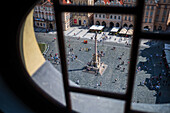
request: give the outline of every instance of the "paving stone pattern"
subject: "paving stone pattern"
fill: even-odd
[[[103,62],[108,65],[107,69],[106,70],[102,76],[95,74],[91,74],[84,72],[82,72],[83,68],[91,59],[94,52],[94,40],[82,38],[78,39],[78,37],[70,37],[66,36],[65,38],[66,46],[67,62],[69,59],[68,68],[69,79],[76,83],[81,87],[107,91],[111,92],[124,93],[126,92],[127,76],[128,69],[128,65],[130,53],[130,47],[128,47],[124,44],[120,43],[106,42],[102,43],[98,43],[98,52],[103,51],[105,54],[105,56],[101,58],[101,62]],[[160,99],[154,95],[158,92],[154,90],[150,90],[147,86],[148,85],[140,86],[139,87],[139,83],[145,81],[154,75],[158,75],[164,67],[162,65],[161,69],[157,64],[154,68],[153,64],[161,61],[161,58],[152,57],[154,58],[148,62],[147,63],[147,58],[148,58],[156,53],[162,54],[163,43],[161,41],[160,43],[156,42],[151,45],[148,45],[151,43],[146,43],[147,46],[142,46],[140,47],[138,60],[137,67],[137,69],[139,65],[142,61],[150,70],[146,70],[142,68],[141,70],[136,72],[136,77],[134,86],[133,97],[132,102],[137,103],[147,103],[154,104],[159,102],[157,101],[164,103],[163,99],[170,103],[170,99],[166,96],[161,99],[161,102]],[[43,42],[49,44],[50,48],[45,57],[47,61],[49,59],[50,59],[50,54],[54,57],[55,53],[59,53],[59,50],[57,44],[57,40],[54,40],[55,35],[51,34],[36,33],[37,41],[39,42]],[[54,67],[60,71],[61,73],[61,64],[57,65],[54,61],[55,60],[50,60]],[[74,53],[74,55],[77,55],[77,60],[76,58],[73,62],[72,59],[72,53]],[[117,65],[121,64],[122,61],[124,61],[124,65],[120,65],[121,69],[116,69]],[[82,43],[85,39],[89,42],[86,44]],[[85,48],[90,48],[91,46],[91,50],[87,52]],[[72,49],[73,47],[73,51],[69,53],[70,49]],[[112,51],[113,46],[117,48],[113,50]],[[117,59],[121,56],[122,56],[121,60]],[[122,69],[125,68],[126,69],[123,73]],[[82,48],[82,51],[79,51],[80,47]],[[166,91],[165,95],[170,93]],[[160,46],[160,48],[157,47]],[[114,80],[116,79],[117,81]]]

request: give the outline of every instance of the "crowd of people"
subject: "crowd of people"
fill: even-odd
[[[122,54],[117,58],[121,63],[117,65],[115,69],[120,70],[123,72],[125,71],[125,62],[122,59],[123,56],[124,56],[124,52],[122,52]],[[114,47],[113,47],[114,48]],[[115,49],[114,50],[115,50]],[[121,69],[122,69],[122,70]]]
[[[60,58],[58,54],[59,53],[55,53],[54,57],[52,54],[53,50],[52,51],[49,56],[51,58],[48,58],[48,61],[53,61],[54,64],[55,62],[58,66],[60,63]]]
[[[160,47],[160,45],[155,45],[157,44],[153,45],[152,45],[154,49],[155,52],[151,53],[153,54],[148,54],[148,56],[146,58],[146,62],[140,62],[137,68],[137,72],[140,72],[142,70],[146,71],[151,74],[150,77],[151,78],[146,78],[146,79],[142,81],[144,82],[140,82],[138,86],[145,86],[145,85],[151,90],[155,90],[157,94],[153,95],[158,97],[157,101],[158,104],[159,102],[160,104],[161,100],[159,97],[161,97],[162,93],[165,94],[162,91],[166,89],[170,86],[170,82],[168,81],[169,79],[168,72],[165,67],[163,59],[163,57],[162,53],[157,52],[161,50]]]

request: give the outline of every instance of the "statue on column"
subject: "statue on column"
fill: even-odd
[[[94,53],[92,57],[92,58],[91,62],[88,63],[86,67],[86,70],[83,71],[87,71],[91,73],[99,73],[101,76],[107,67],[107,65],[103,63],[101,63],[100,56],[100,54],[98,54],[97,47],[97,31],[95,35],[95,40]]]

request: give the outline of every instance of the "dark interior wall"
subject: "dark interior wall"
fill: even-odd
[[[4,10],[4,16],[0,19],[2,19],[2,23],[3,31],[1,31],[1,36],[0,41],[1,43],[0,48],[1,46],[0,55],[0,72],[1,80],[6,85],[2,85],[0,89],[0,93],[3,95],[7,95],[3,102],[2,100],[1,102],[0,100],[0,105],[4,105],[4,101],[9,101],[14,104],[13,107],[17,101],[17,100],[24,104],[23,106],[27,106],[28,109],[30,109],[35,112],[55,112],[59,111],[62,112],[66,112],[64,108],[56,103],[57,102],[51,102],[47,101],[48,97],[42,95],[39,91],[39,90],[29,77],[28,78],[27,73],[23,67],[19,54],[19,38],[18,40],[19,34],[19,29],[20,29],[25,17],[33,7],[35,3],[39,1],[35,0],[13,0],[9,1],[5,0],[7,1],[3,1],[6,7]],[[14,94],[13,96],[17,98],[10,100],[12,98],[8,98],[8,95],[11,95]],[[5,105],[8,109],[13,109],[9,107],[11,106],[7,104]],[[6,93],[5,90],[9,90]]]

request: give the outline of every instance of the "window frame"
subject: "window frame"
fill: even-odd
[[[139,46],[139,41],[142,39],[164,40],[167,40],[169,36],[168,34],[156,34],[148,32],[143,32],[141,31],[143,18],[144,10],[144,0],[137,0],[136,2],[136,6],[134,7],[118,7],[94,6],[81,6],[71,5],[61,4],[59,0],[55,0],[53,6],[54,4],[54,8],[57,28],[58,43],[61,57],[61,61],[62,73],[64,90],[65,94],[66,108],[71,111],[72,111],[71,99],[70,94],[72,92],[94,95],[99,96],[106,97],[114,99],[124,100],[125,102],[125,108],[124,112],[127,113],[131,112],[142,113],[141,111],[138,111],[131,109],[131,103],[133,90],[135,77],[136,66],[138,54]],[[125,94],[121,94],[109,92],[92,90],[93,89],[87,89],[70,86],[69,87],[68,79],[68,75],[65,50],[65,45],[64,36],[62,28],[63,28],[62,23],[62,13],[64,12],[86,12],[101,13],[105,13],[126,14],[132,14],[134,17],[134,31],[130,56],[131,60],[130,66],[129,67],[128,74],[127,89]]]

